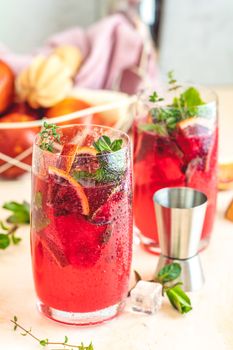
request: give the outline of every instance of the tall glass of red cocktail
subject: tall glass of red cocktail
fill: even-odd
[[[205,88],[196,87],[191,85],[178,85],[175,80],[171,79],[170,84],[160,96],[155,92],[145,92],[139,96],[136,111],[136,116],[134,124],[134,172],[135,176],[134,193],[134,203],[135,223],[140,232],[141,243],[151,252],[159,252],[159,244],[152,196],[156,191],[164,187],[188,186],[204,192],[208,198],[208,206],[202,234],[200,248],[206,247],[209,241],[214,219],[216,203],[217,186],[217,152],[218,140],[216,96],[213,92]]]
[[[132,249],[132,180],[129,139],[127,135],[119,131],[107,127],[97,126],[74,125],[61,128],[45,123],[44,127],[36,139],[33,152],[31,242],[33,273],[39,308],[42,313],[51,318],[58,321],[73,324],[91,324],[100,322],[115,316],[121,308],[127,295],[131,261]]]

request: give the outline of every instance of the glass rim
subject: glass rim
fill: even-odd
[[[166,83],[162,83],[160,87],[165,88],[165,93],[160,97],[164,97],[164,101],[150,102],[149,100],[149,95],[153,92],[157,90],[152,87],[144,89],[143,89],[136,94],[137,102],[141,101],[142,102],[147,103],[152,105],[153,104],[155,109],[156,108],[173,109],[177,107],[174,107],[170,106],[166,104],[164,104],[164,102],[166,103],[166,96],[173,93],[174,91],[178,91],[183,88],[193,87],[200,91],[205,91],[213,98],[209,98],[209,101],[204,103],[204,104],[193,106],[197,108],[202,108],[205,106],[213,104],[213,103],[217,105],[218,101],[218,96],[215,90],[210,87],[201,84],[189,82],[181,82],[177,81],[177,85],[179,86],[176,90],[170,91],[168,90],[169,86],[170,85]],[[143,97],[145,97],[147,95],[148,99],[147,101],[143,101]],[[158,92],[160,91],[158,88]]]
[[[121,130],[107,126],[105,126],[98,124],[89,124],[81,123],[79,124],[71,124],[60,126],[58,126],[58,129],[62,129],[74,127],[88,127],[90,126],[91,128],[96,127],[106,129],[111,131],[116,132],[124,136],[127,142],[120,150],[113,152],[115,151],[108,152],[108,153],[92,155],[79,155],[79,158],[89,158],[91,157],[96,158],[105,156],[107,154],[109,155],[114,154],[114,155],[122,152],[126,152],[128,148],[129,150],[130,148],[130,139],[129,135],[125,132]],[[40,150],[40,152],[53,156],[61,158],[69,158],[74,156],[72,155],[62,155],[59,153],[54,153],[47,150],[45,150],[41,149],[37,142],[39,138],[40,134],[40,132],[36,134],[34,139],[33,146]]]

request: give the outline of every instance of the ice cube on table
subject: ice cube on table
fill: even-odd
[[[131,306],[132,310],[135,311],[149,314],[153,314],[157,312],[160,308],[162,304],[162,285],[159,283],[144,281],[140,280],[132,290],[130,294],[130,298]]]

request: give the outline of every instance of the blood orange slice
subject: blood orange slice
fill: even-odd
[[[76,195],[78,198],[80,202],[81,208],[81,214],[86,215],[88,215],[90,210],[89,209],[89,205],[87,197],[82,186],[73,178],[65,171],[61,169],[55,168],[57,167],[50,166],[48,169],[50,175],[54,175],[59,177],[67,181],[70,186],[75,190]],[[62,186],[61,184],[60,188]]]
[[[185,158],[188,162],[197,157],[204,157],[209,153],[212,142],[214,127],[214,125],[211,120],[199,117],[195,117],[193,118],[185,119],[177,124],[176,139],[177,144],[183,152]]]
[[[77,145],[75,144],[64,144],[61,153],[61,157],[59,161],[59,167],[68,173],[70,172],[72,165],[74,161],[77,149]]]
[[[78,148],[76,151],[76,155],[84,155],[95,156],[97,153],[96,149],[86,146],[85,146]]]
[[[212,120],[206,118],[198,117],[191,117],[193,118],[188,118],[182,121],[177,124],[177,127],[181,129],[185,129],[188,127],[194,127],[199,128],[201,127],[209,129],[209,131],[212,131],[213,127],[214,124],[213,124]]]

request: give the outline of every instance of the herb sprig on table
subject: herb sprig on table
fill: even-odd
[[[12,214],[6,219],[6,223],[2,221],[0,221],[0,249],[3,250],[7,248],[12,244],[14,245],[18,245],[21,240],[21,238],[16,236],[17,229],[18,229],[20,224],[29,224],[30,222],[30,208],[29,204],[25,200],[23,203],[19,203],[14,201],[10,202],[6,202],[4,205],[3,203],[3,208],[8,210],[12,212]]]
[[[188,312],[192,310],[191,302],[188,296],[182,288],[182,282],[174,282],[179,278],[181,274],[181,268],[180,264],[176,263],[171,263],[173,264],[168,264],[163,267],[159,272],[157,276],[156,276],[150,281],[153,282],[161,283],[163,287],[163,295],[166,294],[171,304],[179,313],[183,314]],[[135,277],[137,282],[142,279],[139,273],[135,270]]]
[[[52,350],[51,346],[52,347],[56,346],[56,350],[63,349],[68,349],[72,350],[76,349],[81,350],[95,350],[91,342],[88,346],[86,346],[82,343],[78,344],[80,345],[74,344],[69,344],[69,340],[67,336],[65,336],[63,341],[59,342],[50,341],[48,338],[41,339],[39,338],[33,334],[31,328],[30,329],[26,329],[26,328],[19,324],[18,319],[15,315],[12,320],[10,320],[14,325],[14,330],[15,332],[18,328],[22,331],[21,335],[24,336],[30,335],[42,348],[47,347],[45,348],[50,347],[51,350]],[[57,348],[59,345],[59,349]]]
[[[72,175],[78,181],[81,179],[90,179],[99,182],[104,183],[113,181],[115,182],[119,180],[124,173],[126,165],[125,162],[125,156],[124,152],[114,153],[122,149],[123,141],[122,139],[116,139],[113,141],[106,135],[102,135],[98,140],[93,143],[93,145],[97,152],[97,157],[99,164],[99,168],[95,172],[79,171],[74,171]]]
[[[150,131],[154,132],[159,135],[163,136],[167,136],[169,133],[173,132],[176,127],[177,123],[188,118],[196,116],[198,111],[198,107],[206,103],[201,98],[199,91],[196,88],[192,86],[188,88],[178,96],[174,97],[172,103],[165,106],[158,104],[160,102],[164,101],[164,98],[158,95],[158,94],[155,90],[148,98],[148,100],[153,103],[157,103],[157,104],[157,107],[152,107],[149,113],[151,121],[148,123],[139,125],[139,128],[144,131]],[[174,77],[173,70],[168,73],[168,92],[171,92],[180,88],[181,86],[177,84],[177,81]]]

